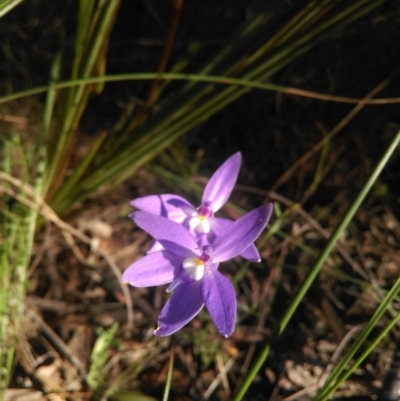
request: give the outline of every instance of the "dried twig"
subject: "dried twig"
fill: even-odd
[[[220,367],[220,372],[210,385],[204,394],[202,400],[206,401],[207,400],[208,400],[222,380],[224,379],[222,378],[226,378],[226,375],[235,363],[235,359],[234,358],[230,358],[228,362],[221,369]]]
[[[76,356],[75,356],[70,348],[52,329],[42,318],[31,309],[27,309],[26,313],[34,322],[38,324],[41,330],[46,336],[61,352],[78,370],[82,378],[86,378],[87,373],[85,368]]]

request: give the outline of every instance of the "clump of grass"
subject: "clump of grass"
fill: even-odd
[[[1,213],[1,221],[0,225],[1,235],[0,271],[1,277],[0,305],[1,309],[0,342],[0,357],[1,365],[0,390],[3,395],[11,376],[13,367],[13,359],[19,330],[19,326],[23,312],[24,297],[27,280],[27,273],[30,263],[30,259],[34,238],[37,215],[37,209],[27,207],[14,199],[22,192],[12,179],[16,174],[20,175],[24,182],[36,181],[35,190],[40,191],[40,170],[32,177],[30,169],[33,162],[37,161],[34,152],[26,153],[20,137],[13,133],[9,139],[3,139],[2,169],[0,173]]]

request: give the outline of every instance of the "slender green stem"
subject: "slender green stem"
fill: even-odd
[[[246,376],[244,381],[236,395],[233,401],[238,401],[242,399],[263,364],[268,357],[273,341],[282,334],[304,297],[320,271],[327,258],[331,252],[339,238],[343,233],[351,221],[363,201],[385,166],[398,145],[400,141],[400,132],[399,130],[388,148],[354,201],[332,234],[325,247],[317,259],[314,265],[307,275],[304,281],[298,290],[294,299],[292,300],[283,316],[276,327],[273,334],[262,350],[260,354]]]
[[[170,390],[171,386],[173,369],[174,361],[174,348],[173,346],[171,347],[170,356],[169,366],[168,370],[166,382],[162,401],[168,401],[169,397]]]

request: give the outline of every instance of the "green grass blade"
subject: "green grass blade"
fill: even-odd
[[[343,371],[348,363],[365,342],[368,336],[378,323],[400,291],[400,277],[388,293],[385,298],[380,304],[376,311],[368,323],[364,328],[353,345],[331,373],[328,379],[318,393],[314,401],[326,401],[337,389],[354,371],[373,350],[385,336],[394,326],[400,319],[400,313],[396,313],[394,317],[390,322],[367,348],[345,372]]]
[[[92,391],[95,393],[102,390],[104,386],[106,377],[105,376],[105,366],[110,357],[109,358],[108,350],[113,342],[119,325],[115,323],[110,329],[106,330],[102,330],[95,343],[92,352],[91,356],[91,360],[89,372],[87,378],[87,382]]]
[[[174,361],[174,349],[175,348],[171,347],[170,359],[169,364],[166,382],[162,401],[168,401],[169,397],[170,390],[171,386],[173,369]]]
[[[0,18],[7,14],[9,12],[25,0],[1,0],[0,3]]]
[[[3,171],[0,171],[0,192],[11,193],[1,198],[0,230],[2,241],[0,249],[0,276],[1,280],[0,313],[1,320],[0,337],[0,400],[10,378],[22,311],[27,277],[27,273],[30,262],[36,224],[38,214],[36,209],[29,208],[17,202],[12,202],[14,194],[18,194],[19,188],[11,186],[6,177],[11,177],[14,171],[18,171],[23,175],[23,179],[27,182],[33,178],[35,182],[34,187],[39,193],[42,183],[42,174],[44,162],[40,157],[38,161],[33,153],[25,151],[17,135],[13,141],[6,142],[3,152]],[[43,145],[39,146],[38,152],[39,156],[45,154],[45,149]],[[22,168],[26,165],[28,169]]]
[[[72,70],[71,75],[71,79],[75,79],[79,77],[79,69],[85,54],[85,48],[87,45],[88,38],[90,37],[89,30],[91,26],[91,20],[93,12],[95,5],[95,0],[80,0],[78,12],[77,31],[74,48],[75,52]]]
[[[43,120],[42,137],[40,142],[48,141],[49,132],[55,104],[56,96],[56,91],[55,84],[59,79],[61,71],[62,63],[62,56],[60,52],[56,54],[56,55],[53,61],[50,73],[50,79],[48,87],[47,92],[43,113]]]
[[[356,198],[332,234],[329,240],[298,290],[295,297],[290,303],[285,313],[278,323],[271,338],[264,347],[253,365],[250,369],[236,395],[233,401],[238,401],[242,399],[263,364],[269,355],[272,343],[286,328],[293,315],[320,271],[320,270],[340,237],[351,221],[363,201],[374,184],[400,142],[400,130],[394,138],[381,159],[364,185]]]
[[[54,84],[54,89],[61,89],[78,86],[84,84],[88,85],[97,83],[145,80],[162,79],[166,81],[183,81],[211,83],[227,86],[245,87],[251,89],[256,89],[275,92],[294,96],[299,96],[312,98],[324,101],[341,102],[354,104],[359,102],[361,99],[330,95],[321,93],[314,92],[263,82],[253,79],[237,78],[222,76],[194,74],[176,73],[165,73],[161,74],[153,73],[127,73],[129,74],[108,75],[64,81]],[[6,103],[36,95],[44,94],[48,89],[48,86],[40,86],[0,97],[0,104]],[[371,101],[371,104],[384,104],[399,103],[399,98],[393,98],[392,100],[388,99],[376,99]]]

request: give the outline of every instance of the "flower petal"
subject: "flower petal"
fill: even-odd
[[[215,239],[217,237],[226,230],[230,229],[230,226],[234,223],[232,220],[221,218],[215,218],[215,216],[212,220],[212,226],[211,224],[212,232],[212,237],[210,234],[209,236],[211,244]],[[261,258],[259,252],[254,244],[250,244],[244,251],[239,254],[242,257],[251,261],[256,262],[260,262]]]
[[[201,290],[205,304],[210,315],[220,334],[227,338],[233,333],[236,319],[236,297],[234,289],[229,280],[216,270],[210,270],[208,274],[204,276],[201,282]]]
[[[261,261],[261,257],[254,243],[253,243],[250,245],[243,251],[239,254],[242,258],[255,262],[259,262]]]
[[[148,248],[147,254],[153,253],[162,250],[164,250],[163,246],[158,242],[154,240],[153,240],[150,245],[149,250]]]
[[[126,269],[122,276],[122,281],[136,287],[145,287],[161,285],[172,282],[176,277],[183,258],[177,257],[169,252],[164,250],[164,251],[155,252],[145,256],[134,263]]]
[[[148,233],[166,249],[170,251],[177,256],[185,258],[200,254],[197,243],[189,231],[183,226],[167,218],[146,212],[138,211],[130,214],[130,216],[138,226]]]
[[[236,221],[226,230],[218,236],[212,244],[214,249],[213,262],[215,263],[225,261],[234,257],[242,252],[251,244],[252,244],[262,231],[266,225],[272,213],[273,207],[272,203],[269,203],[253,210]]]
[[[229,197],[237,179],[241,163],[241,153],[237,152],[229,158],[217,169],[208,182],[205,188],[202,199],[202,203],[210,201],[212,204],[213,213],[219,210]]]
[[[148,212],[154,214],[169,218],[171,220],[181,223],[195,211],[195,207],[190,204],[187,200],[179,196],[171,194],[164,194],[162,195],[154,195],[137,198],[131,201],[131,205],[142,211]]]
[[[216,217],[211,218],[211,229],[214,239],[220,235],[226,230],[228,230],[230,226],[234,223],[234,221],[229,219]]]
[[[171,335],[185,325],[197,315],[203,307],[204,303],[200,288],[200,281],[194,281],[190,283],[185,283],[177,287],[175,291],[162,310],[159,318],[157,331],[155,330],[154,334],[161,337]]]

